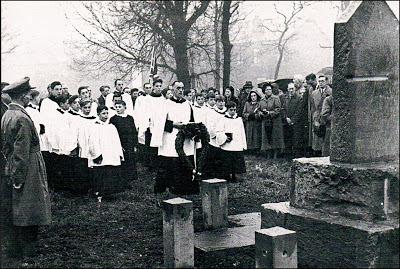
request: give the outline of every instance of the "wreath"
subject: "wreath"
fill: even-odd
[[[206,159],[208,152],[210,137],[206,127],[203,123],[190,123],[185,125],[181,128],[177,134],[175,142],[175,148],[178,155],[183,161],[185,166],[190,169],[193,173],[193,180],[198,179],[202,174],[202,172],[206,163]],[[184,141],[187,139],[192,139],[196,142],[201,141],[202,147],[202,151],[200,155],[196,159],[196,166],[191,162],[185,153],[183,148],[184,146]]]

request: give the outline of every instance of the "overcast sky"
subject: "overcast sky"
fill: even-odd
[[[64,13],[73,14],[73,9],[79,6],[80,2],[48,1],[1,1],[2,7],[2,16],[7,29],[17,35],[15,41],[20,45],[12,55],[1,57],[1,80],[11,82],[26,75],[30,75],[33,81],[44,83],[48,83],[56,79],[67,81],[71,84],[81,83],[85,79],[72,72],[66,74],[67,66],[71,60],[71,51],[66,44],[72,40],[79,38],[72,28]],[[318,42],[323,44],[332,45],[333,39],[333,23],[326,18],[332,18],[332,14],[336,12],[329,3],[322,3],[303,15],[305,28],[313,25],[321,33],[316,38],[320,40],[310,40],[310,42]],[[250,21],[255,18],[262,20],[273,17],[272,2],[251,2],[245,1],[244,12],[249,14],[246,19]],[[387,1],[398,18],[399,10],[399,3],[395,1]],[[98,79],[96,87],[104,83],[111,84],[110,78],[103,77]],[[327,54],[327,65],[332,64],[328,61],[332,56]],[[136,81],[131,86],[139,86],[140,81]],[[252,33],[252,29],[246,29],[246,33]],[[43,88],[47,85],[37,85]],[[55,67],[51,69],[53,63]]]

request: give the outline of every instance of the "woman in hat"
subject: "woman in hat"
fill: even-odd
[[[254,90],[250,90],[248,96],[247,101],[244,106],[243,113],[242,115],[245,122],[245,126],[247,146],[247,150],[253,153],[257,152],[260,148],[261,144],[261,120],[259,112],[260,108],[260,101],[262,97],[260,91]]]

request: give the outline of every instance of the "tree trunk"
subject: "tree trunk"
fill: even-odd
[[[224,1],[223,4],[222,18],[221,33],[221,40],[223,47],[223,87],[224,89],[230,85],[230,81],[231,61],[231,53],[233,46],[230,41],[229,28],[230,21],[231,15],[230,10],[232,1]]]
[[[279,75],[280,68],[283,58],[284,49],[280,50],[279,51],[279,56],[278,61],[276,65],[274,77],[275,80],[279,79],[278,78],[278,74]]]
[[[191,83],[189,70],[188,51],[187,47],[188,37],[188,33],[181,30],[176,32],[176,42],[174,47],[173,45],[174,52],[174,56],[176,64],[176,72],[177,80],[178,80],[184,83],[186,89],[191,87]]]
[[[214,23],[214,27],[215,47],[215,65],[214,80],[214,84],[215,88],[219,90],[221,85],[221,81],[220,77],[221,71],[221,61],[220,42],[219,19],[219,15],[220,9],[218,5],[219,1],[215,1],[215,8]]]

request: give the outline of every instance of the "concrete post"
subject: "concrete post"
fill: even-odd
[[[201,183],[201,189],[202,203],[203,217],[204,225],[206,229],[215,229],[229,226],[228,225],[228,193],[227,184],[226,180],[216,179],[210,179],[208,180],[203,180]]]
[[[296,232],[282,228],[282,227],[277,226],[272,228],[266,229],[262,229],[255,232],[256,265],[256,268],[297,268],[297,243]]]
[[[194,267],[194,238],[193,215],[193,206],[192,201],[180,198],[175,198],[163,201],[163,235],[164,257],[164,266],[167,268],[187,268]]]

